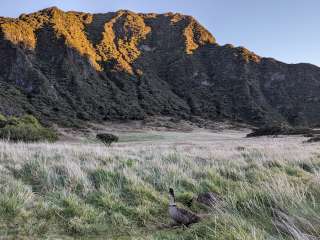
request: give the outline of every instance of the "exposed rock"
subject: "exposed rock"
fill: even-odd
[[[242,47],[236,48],[231,45],[219,46],[213,36],[192,17],[179,14],[138,14],[128,11],[121,11],[104,14],[92,14],[76,12],[65,12],[54,7],[30,14],[23,14],[18,19],[0,18],[0,112],[6,114],[17,114],[30,113],[44,120],[64,124],[80,121],[94,121],[129,119],[143,119],[147,116],[166,115],[177,118],[190,119],[195,116],[216,121],[225,119],[259,125],[271,122],[284,122],[294,125],[319,125],[320,115],[320,68],[307,64],[288,65],[272,59],[263,58]]]

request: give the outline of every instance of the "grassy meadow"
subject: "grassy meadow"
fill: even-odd
[[[0,142],[0,239],[123,239],[178,240],[211,239],[231,240],[294,239],[318,239],[320,235],[320,145],[303,143],[304,137],[264,137],[247,139],[244,132],[231,131],[216,133],[203,131],[188,133],[164,132],[121,134],[120,142],[108,148],[101,144],[92,142],[22,143]],[[195,202],[189,209],[200,214],[206,214],[202,221],[188,228],[176,227],[168,227],[171,221],[168,215],[168,187],[173,187],[176,191],[178,203],[181,207],[188,208],[186,204],[196,194],[207,191],[215,192],[221,196],[222,201],[210,210]]]

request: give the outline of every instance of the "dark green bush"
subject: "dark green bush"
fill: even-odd
[[[104,134],[97,134],[96,137],[97,139],[107,146],[109,146],[114,142],[118,142],[119,138],[116,136],[112,134],[102,133]]]
[[[313,136],[315,137],[312,137],[306,141],[309,143],[320,142],[320,136]]]
[[[7,120],[6,117],[1,114],[0,115],[0,128],[6,127],[4,126],[7,124]]]
[[[306,135],[313,134],[317,133],[317,130],[315,130],[308,128],[295,128],[283,125],[278,125],[280,126],[269,126],[256,129],[251,133],[246,136],[249,137],[268,136],[287,135]]]
[[[25,115],[20,118],[14,117],[6,118],[2,116],[0,119],[0,139],[9,140],[9,141],[18,142],[20,141],[25,142],[31,142],[46,141],[53,142],[58,139],[57,133],[52,129],[43,127],[36,118],[30,115]]]

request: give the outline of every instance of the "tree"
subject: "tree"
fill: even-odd
[[[97,139],[107,146],[112,146],[110,145],[114,142],[118,142],[119,138],[116,136],[112,134],[104,133],[100,134],[97,134],[96,137]]]

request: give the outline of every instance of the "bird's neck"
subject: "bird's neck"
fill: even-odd
[[[171,207],[175,207],[176,205],[174,196],[170,195],[170,199],[169,206]]]

